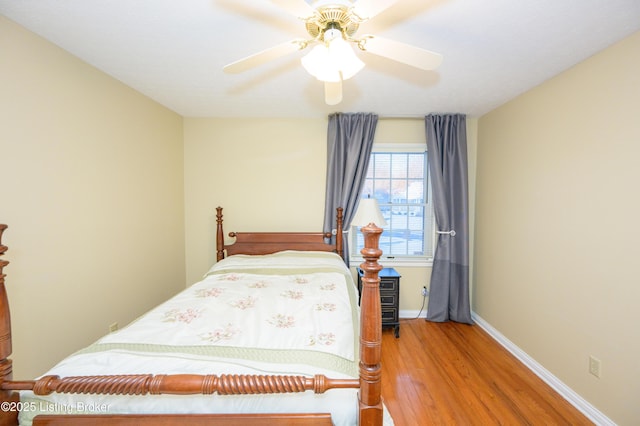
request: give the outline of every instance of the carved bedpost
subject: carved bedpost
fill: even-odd
[[[12,352],[11,325],[9,306],[7,295],[4,282],[5,276],[3,269],[10,262],[0,259],[0,385],[4,382],[12,379],[12,362],[9,358]],[[17,411],[8,411],[3,409],[0,413],[0,425],[17,425]],[[19,397],[17,393],[4,390],[0,392],[0,402],[18,401]],[[0,224],[0,256],[4,255],[7,249],[2,243],[2,234],[8,225]]]
[[[0,359],[4,368],[5,362],[12,351],[11,333],[10,314],[7,296],[4,281],[6,275],[3,272],[3,268],[9,264],[8,261],[0,259]],[[8,247],[2,245],[2,235],[7,226],[8,225],[0,224],[0,256],[4,255]],[[4,375],[4,370],[0,370],[0,378]],[[9,373],[12,371],[9,367]]]
[[[223,223],[222,207],[217,207],[216,210],[217,211],[216,218],[217,227],[216,228],[216,260],[219,261],[224,258],[224,238],[223,227],[222,223]]]
[[[365,272],[362,281],[361,312],[360,359],[359,425],[383,425],[383,413],[381,393],[381,344],[382,336],[381,307],[379,287],[380,281],[378,273],[383,267],[377,262],[383,252],[379,249],[379,241],[382,229],[371,223],[360,229],[364,236],[364,247],[361,251],[364,261],[359,267]]]
[[[343,208],[338,206],[336,214],[336,251],[340,256],[344,258],[344,256],[349,254],[343,253]]]

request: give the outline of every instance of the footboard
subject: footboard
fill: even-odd
[[[66,377],[46,376],[36,380],[17,381],[12,379],[10,312],[6,293],[4,268],[10,263],[0,258],[0,425],[16,425],[20,405],[18,391],[29,390],[39,396],[54,393],[129,395],[133,398],[164,394],[181,395],[215,395],[282,394],[304,392],[323,393],[332,389],[349,388],[359,388],[358,399],[359,408],[358,422],[362,425],[382,425],[381,375],[381,317],[378,273],[382,268],[378,262],[381,252],[377,246],[382,230],[371,224],[362,229],[365,239],[365,247],[362,251],[365,262],[360,266],[364,271],[361,305],[360,354],[359,379],[332,379],[322,375],[312,377],[280,375],[201,375],[195,374],[159,375],[118,375]],[[33,424],[40,425],[99,424],[148,425],[188,424],[208,424],[237,425],[260,419],[260,424],[313,425],[331,425],[330,415],[321,413],[300,414],[168,415],[51,415],[37,417]],[[2,234],[8,226],[0,224],[0,257],[8,248],[2,244]]]
[[[187,425],[192,426],[235,426],[251,424],[258,424],[262,426],[333,426],[330,415],[325,413],[306,413],[304,414],[280,414],[258,415],[254,414],[220,415],[213,414],[209,415],[109,415],[50,415],[38,416],[34,421],[32,426],[158,426],[168,426],[172,425],[179,426]]]

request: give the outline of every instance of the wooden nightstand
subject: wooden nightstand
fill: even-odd
[[[380,282],[380,292],[382,316],[382,327],[394,327],[395,336],[398,338],[400,329],[399,318],[399,303],[400,281],[401,275],[393,268],[384,268],[379,272]],[[361,296],[362,286],[361,279],[365,273],[359,268],[357,268],[358,276],[357,282],[359,294]]]

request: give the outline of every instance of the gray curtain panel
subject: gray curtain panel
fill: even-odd
[[[453,321],[472,324],[469,294],[469,274],[468,179],[466,125],[466,116],[460,114],[438,115],[430,114],[425,119],[429,164],[433,193],[434,212],[439,233],[435,250],[427,315],[427,320],[438,322]]]
[[[324,223],[324,232],[329,232],[336,228],[336,209],[341,206],[344,210],[344,229],[347,230],[355,214],[366,175],[373,143],[378,116],[370,113],[334,113],[329,116],[327,140],[327,164],[326,193]],[[344,256],[348,265],[348,234],[344,235]]]

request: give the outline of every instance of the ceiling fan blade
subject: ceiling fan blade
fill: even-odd
[[[229,64],[224,67],[223,71],[227,73],[239,73],[261,65],[267,62],[305,48],[307,44],[307,42],[300,40],[293,40],[288,42],[277,45]]]
[[[270,0],[275,4],[285,10],[297,17],[302,18],[307,18],[314,15],[315,11],[309,4],[302,0]]]
[[[440,54],[410,45],[403,43],[371,35],[366,35],[360,41],[358,45],[364,51],[380,56],[424,70],[432,70],[438,67],[441,63],[443,58]]]
[[[396,3],[399,0],[358,0],[354,5],[352,10],[356,15],[364,21],[369,19],[377,15],[389,7]]]
[[[337,82],[324,82],[325,97],[325,101],[327,105],[334,105],[339,104],[342,100],[342,81],[338,80]]]

